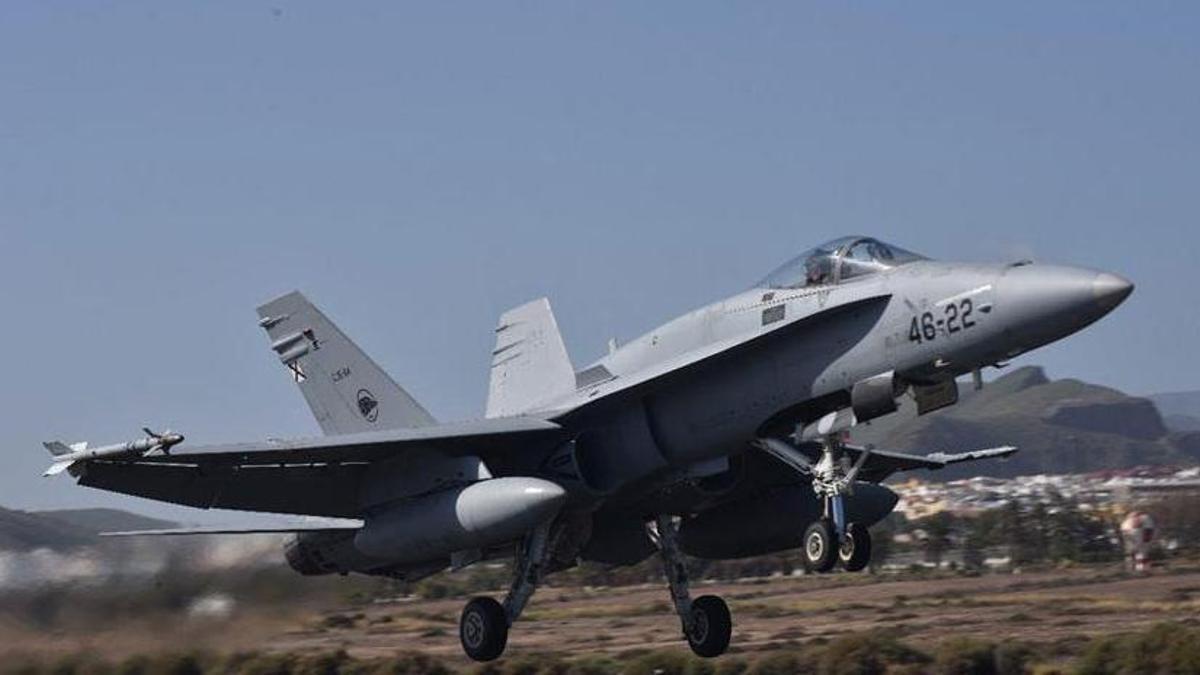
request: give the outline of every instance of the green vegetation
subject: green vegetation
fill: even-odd
[[[974,516],[958,516],[945,511],[916,521],[907,521],[898,514],[892,514],[872,530],[876,542],[902,532],[910,535],[917,541],[914,545],[928,562],[939,565],[951,551],[961,551],[962,566],[969,570],[979,570],[984,566],[985,550],[990,549],[1005,553],[1015,566],[1043,563],[1104,563],[1121,560],[1123,553],[1116,521],[1106,515],[1083,510],[1073,501],[1056,494],[1048,504],[1009,502],[1002,507],[986,511]],[[1187,527],[1200,527],[1199,500],[1177,507],[1172,511],[1176,516],[1171,522],[1173,532],[1184,532]],[[873,549],[873,564],[882,565],[892,553],[903,550],[898,544]]]
[[[1037,504],[1030,506],[1010,502],[1002,508],[988,511],[964,523],[966,532],[965,539],[977,547],[1000,546],[1007,549],[1015,565],[1039,562],[1109,562],[1121,559],[1122,551],[1118,538],[1117,523],[1097,514],[1081,511],[1076,503],[1056,495],[1049,505]]]
[[[904,642],[894,632],[878,631],[844,636],[831,641],[781,649],[769,649],[757,654],[739,653],[712,660],[701,660],[681,650],[636,652],[615,656],[589,656],[569,659],[550,654],[527,654],[488,664],[466,664],[460,659],[441,659],[414,652],[402,652],[390,657],[356,658],[343,651],[298,653],[243,653],[228,655],[197,653],[137,655],[118,662],[103,661],[82,653],[51,659],[11,657],[0,663],[0,675],[456,675],[789,675],[858,675],[911,674],[950,675],[1018,675],[1035,672],[1057,672],[1084,675],[1135,675],[1159,673],[1200,674],[1200,629],[1179,624],[1163,624],[1139,633],[1095,638],[1084,646],[1074,663],[1053,652],[1013,642],[992,642],[960,638],[918,648]]]
[[[1137,675],[1157,673],[1190,674],[1200,673],[1200,630],[1167,623],[1159,625],[1145,632],[1101,637],[1093,640],[1080,658],[1076,671],[1080,675]]]

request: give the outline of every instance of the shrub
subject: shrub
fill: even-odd
[[[627,675],[713,675],[715,667],[711,661],[704,660],[676,651],[662,651],[651,653],[638,658],[628,665],[623,672]]]
[[[993,654],[996,675],[1024,675],[1032,670],[1031,666],[1034,656],[1032,649],[1026,645],[1020,643],[1006,642],[995,647]]]
[[[870,632],[842,637],[831,642],[821,655],[819,663],[819,672],[823,675],[883,675],[890,665],[921,664],[930,662],[928,656],[900,642],[894,635],[884,632]]]
[[[817,667],[811,658],[803,659],[800,654],[788,651],[770,654],[755,661],[747,671],[747,675],[787,675],[809,673],[817,673]]]
[[[339,675],[346,667],[349,657],[345,651],[340,650],[333,652],[326,652],[308,656],[298,661],[293,668],[293,675]]]
[[[714,675],[742,675],[748,672],[749,666],[746,661],[740,658],[732,657],[726,657],[717,661]]]
[[[1186,628],[1180,624],[1164,623],[1140,633],[1095,638],[1085,650],[1076,667],[1076,672],[1082,675],[1139,675],[1145,673],[1200,673],[1200,631]]]
[[[369,675],[453,675],[454,671],[449,668],[439,660],[429,655],[417,652],[403,652],[392,658],[379,659],[372,664]]]
[[[620,665],[608,657],[592,656],[579,659],[570,663],[564,675],[613,675],[620,672]]]
[[[996,675],[995,661],[992,644],[966,638],[961,638],[948,641],[942,645],[936,653],[934,660],[934,671],[940,675]]]

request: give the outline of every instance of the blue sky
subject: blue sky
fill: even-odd
[[[1200,388],[1194,353],[1200,331],[1194,294],[1200,225],[1200,5],[1188,2],[928,3],[293,3],[7,3],[0,6],[0,347],[9,357],[0,386],[5,470],[0,473],[0,504],[21,507],[147,504],[41,479],[43,438],[114,442],[134,436],[141,425],[172,426],[198,443],[316,433],[316,425],[255,324],[254,306],[290,288],[302,288],[437,415],[448,420],[481,414],[494,318],[504,309],[543,294],[552,298],[571,353],[580,364],[599,354],[608,337],[630,338],[666,318],[747,285],[796,251],[841,233],[870,233],[940,259],[1054,261],[1117,271],[1137,281],[1138,290],[1125,307],[1079,336],[1021,359],[1046,365],[1053,376],[1076,376],[1138,393]]]

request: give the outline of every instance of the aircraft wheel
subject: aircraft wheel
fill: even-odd
[[[508,630],[507,616],[502,604],[490,597],[474,597],[466,604],[460,617],[460,639],[464,652],[473,660],[482,662],[494,660],[502,654],[506,646]]]
[[[691,610],[693,626],[687,637],[689,645],[696,655],[707,658],[719,656],[725,652],[730,642],[732,627],[731,615],[727,605],[719,596],[706,595],[695,599],[692,604]]]
[[[807,527],[803,539],[803,552],[805,567],[809,572],[825,573],[831,571],[837,561],[837,545],[834,530],[830,521],[826,519],[819,519]]]
[[[845,570],[852,572],[862,571],[869,563],[871,558],[871,536],[865,527],[852,522],[847,528],[847,532],[840,545],[837,558]]]

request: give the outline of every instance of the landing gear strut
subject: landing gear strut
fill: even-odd
[[[514,579],[502,604],[491,597],[474,597],[465,605],[460,620],[460,640],[464,651],[472,660],[484,662],[498,658],[505,650],[509,627],[518,619],[541,579],[549,557],[550,521],[534,529],[519,546],[514,564]]]
[[[723,654],[729,646],[732,628],[732,619],[727,605],[719,596],[707,595],[691,600],[686,567],[676,542],[677,530],[669,515],[658,515],[655,524],[664,572],[669,584],[672,601],[680,620],[683,633],[694,653],[702,657],[714,657]]]
[[[845,508],[845,495],[852,494],[854,481],[870,454],[869,450],[862,451],[852,466],[839,437],[830,434],[821,440],[821,457],[815,464],[804,454],[789,444],[779,439],[761,439],[759,446],[798,471],[811,477],[813,489],[822,503],[823,516],[806,528],[802,542],[802,548],[805,567],[808,571],[821,573],[830,572],[838,562],[848,571],[861,571],[869,564],[871,549],[870,535],[865,526],[848,521]]]

